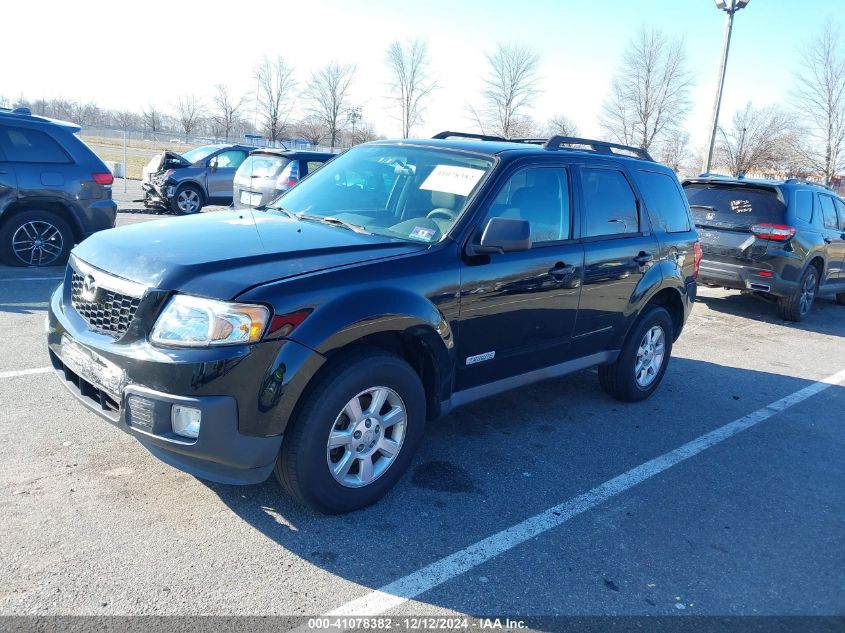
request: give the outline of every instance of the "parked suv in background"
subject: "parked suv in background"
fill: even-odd
[[[235,173],[232,196],[234,208],[252,208],[265,206],[296,184],[299,180],[319,168],[335,155],[328,153],[266,148],[252,151]]]
[[[0,262],[17,266],[43,266],[64,264],[73,245],[96,231],[114,227],[117,208],[112,196],[113,176],[106,166],[75,134],[81,129],[74,124],[33,115],[27,108],[8,109],[0,107]]]
[[[232,204],[232,184],[236,170],[245,160],[252,147],[240,145],[218,144],[197,147],[181,154],[171,151],[166,151],[154,157],[144,168],[142,178],[142,188],[144,192],[144,205],[148,208],[160,209],[188,215],[200,212],[203,206],[210,204],[228,205]]]
[[[689,208],[674,173],[641,150],[597,141],[559,137],[537,142],[443,133],[430,140],[381,141],[357,146],[325,165],[262,211],[232,210],[162,222],[136,224],[100,234],[78,246],[49,306],[48,345],[57,375],[84,404],[135,437],[162,460],[200,477],[231,483],[261,482],[273,471],[294,498],[323,512],[346,512],[377,501],[401,478],[421,439],[425,421],[447,414],[450,409],[524,385],[598,365],[600,386],[621,401],[641,401],[657,389],[694,300],[699,249]]]
[[[817,184],[801,180],[772,181],[741,179],[713,176],[685,180],[683,185],[695,218],[702,244],[703,254],[699,280],[702,284],[756,292],[776,298],[780,317],[792,321],[802,321],[810,310],[818,292],[836,294],[838,303],[845,304],[845,202],[830,189]]]

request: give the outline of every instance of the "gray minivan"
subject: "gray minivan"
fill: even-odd
[[[299,180],[320,167],[335,155],[329,153],[266,148],[252,151],[236,172],[233,183],[233,204],[235,208],[255,208],[265,206],[296,184]]]

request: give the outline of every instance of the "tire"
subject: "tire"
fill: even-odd
[[[787,296],[778,297],[778,313],[781,318],[788,321],[801,322],[811,310],[818,290],[818,269],[811,264],[803,273],[797,287],[793,293]]]
[[[38,210],[26,210],[13,216],[3,223],[0,229],[0,258],[4,263],[14,266],[47,266],[64,265],[74,244],[74,234],[69,224],[62,218],[53,212]]]
[[[674,334],[673,323],[667,310],[659,306],[651,306],[645,308],[626,338],[617,360],[611,364],[599,366],[598,371],[600,387],[613,397],[623,402],[636,402],[646,399],[656,390],[664,375],[670,359]],[[654,360],[650,367],[644,366],[641,372],[637,372],[641,346],[645,344],[649,346],[642,349],[646,357]],[[658,337],[662,337],[662,356],[658,357],[659,347],[652,350],[651,345],[658,342]],[[646,341],[647,334],[650,338]]]
[[[332,361],[307,389],[288,424],[274,473],[283,487],[295,500],[316,511],[328,514],[339,514],[363,508],[379,500],[397,483],[407,469],[423,435],[425,419],[425,394],[420,378],[408,364],[396,356],[374,349],[362,348]],[[376,392],[385,394],[385,403],[373,419],[367,415]],[[382,443],[387,448],[399,447],[391,460],[382,451]],[[361,412],[356,418],[347,412],[355,400]],[[372,470],[372,478],[365,484],[367,459]],[[338,447],[329,449],[329,435],[334,434]],[[401,415],[395,413],[402,407],[405,413],[404,427],[400,428]],[[342,474],[335,475],[330,468],[334,468]]]
[[[204,204],[204,197],[202,191],[197,187],[193,185],[185,185],[178,188],[170,201],[171,210],[175,213],[182,215],[192,215],[200,212]]]

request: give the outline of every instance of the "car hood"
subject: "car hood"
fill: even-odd
[[[224,299],[229,299],[254,286],[295,276],[365,261],[403,255],[423,250],[426,246],[363,233],[310,221],[300,221],[272,212],[241,210],[231,210],[146,222],[98,232],[81,243],[72,251],[75,257],[110,274],[153,287]]]
[[[143,180],[148,181],[151,174],[167,169],[173,169],[186,167],[190,165],[189,161],[179,154],[171,151],[166,151],[157,154],[146,164],[142,170]]]

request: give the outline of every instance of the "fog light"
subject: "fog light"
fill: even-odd
[[[173,432],[179,435],[190,438],[197,438],[199,433],[201,422],[201,411],[196,408],[178,405],[173,405],[171,412],[171,419]]]

